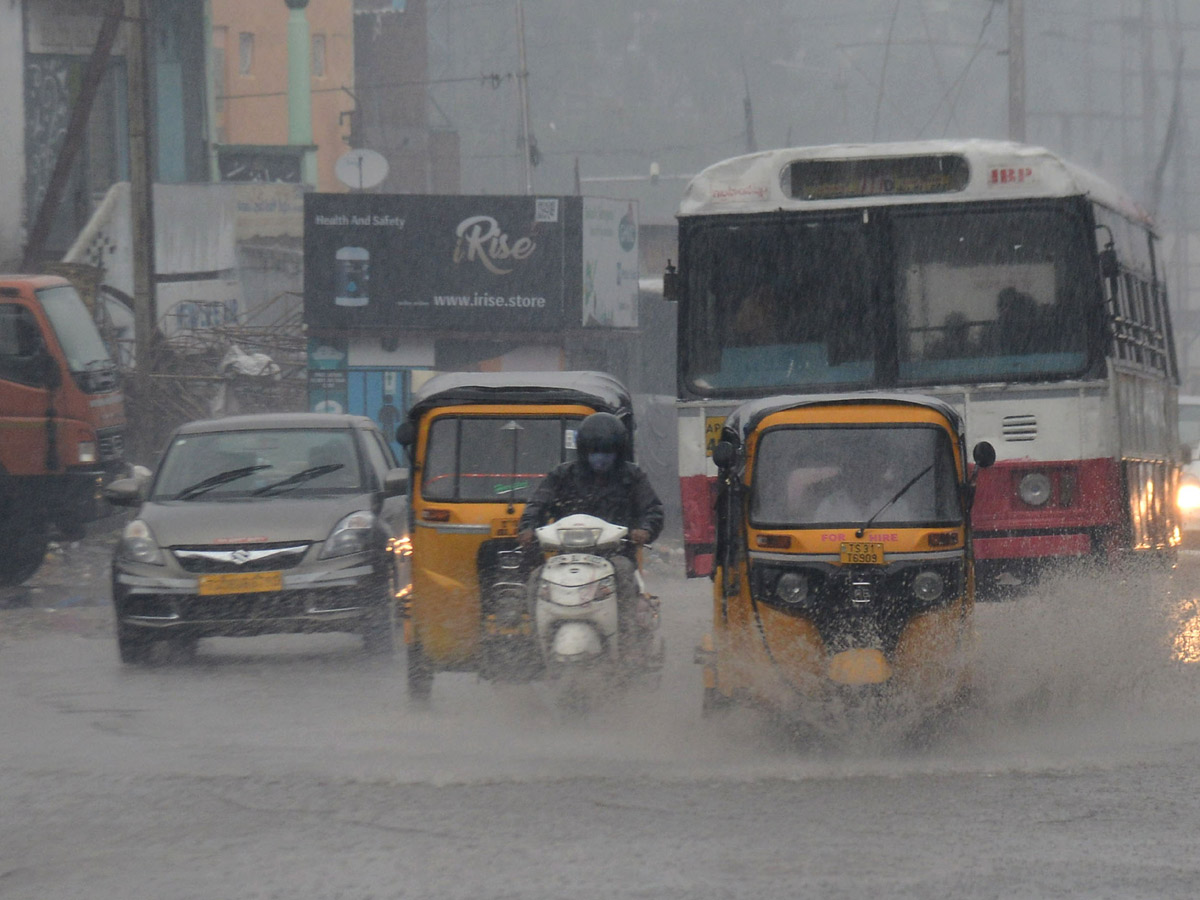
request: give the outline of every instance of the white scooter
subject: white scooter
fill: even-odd
[[[558,682],[560,705],[571,712],[585,712],[597,691],[611,691],[636,670],[657,672],[662,666],[663,641],[653,641],[658,625],[657,605],[644,591],[638,574],[640,596],[635,614],[639,648],[622,648],[620,641],[616,574],[613,564],[604,554],[618,550],[629,529],[590,515],[574,514],[535,530],[541,550],[553,554],[547,558],[537,578],[535,601],[535,624],[548,678]]]

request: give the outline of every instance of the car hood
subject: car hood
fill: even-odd
[[[334,496],[295,498],[268,498],[222,501],[154,501],[143,504],[138,516],[149,526],[159,546],[301,542],[323,541],[341,518],[353,512],[374,507],[371,494],[340,494]]]

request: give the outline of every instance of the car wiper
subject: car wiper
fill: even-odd
[[[283,488],[292,487],[345,467],[341,462],[332,464],[326,464],[305,469],[277,482],[263,486],[251,492],[251,496],[259,496]]]
[[[898,500],[919,480],[935,467],[932,463],[912,478],[892,497],[884,504],[861,526],[856,531],[856,537],[861,538],[867,528],[871,527],[876,518],[882,514],[886,509]]]
[[[232,482],[256,471],[271,467],[268,463],[249,466],[245,466],[219,473],[187,487],[177,493],[172,499],[177,500],[189,500],[224,484]]]

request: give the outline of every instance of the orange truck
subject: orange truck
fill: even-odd
[[[83,536],[85,523],[98,515],[100,484],[124,471],[125,408],[117,371],[85,303],[67,279],[48,275],[0,275],[0,587],[23,583],[39,569],[51,536],[72,540]]]

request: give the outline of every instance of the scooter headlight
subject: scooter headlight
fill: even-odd
[[[143,520],[135,519],[127,524],[124,528],[118,552],[119,558],[127,561],[153,565],[165,565],[165,560],[153,534],[149,527]]]
[[[792,572],[786,572],[779,577],[775,587],[775,593],[780,602],[792,605],[801,603],[808,598],[809,586],[808,578],[803,574]]]
[[[1045,505],[1051,498],[1051,483],[1049,477],[1041,472],[1031,472],[1022,477],[1018,486],[1018,493],[1023,502],[1031,506],[1038,507]]]
[[[594,546],[599,539],[600,529],[596,528],[564,528],[559,533],[560,544],[565,548],[584,548]]]
[[[913,593],[918,600],[927,603],[934,602],[941,597],[945,589],[945,581],[942,575],[933,571],[922,571],[913,579]]]

